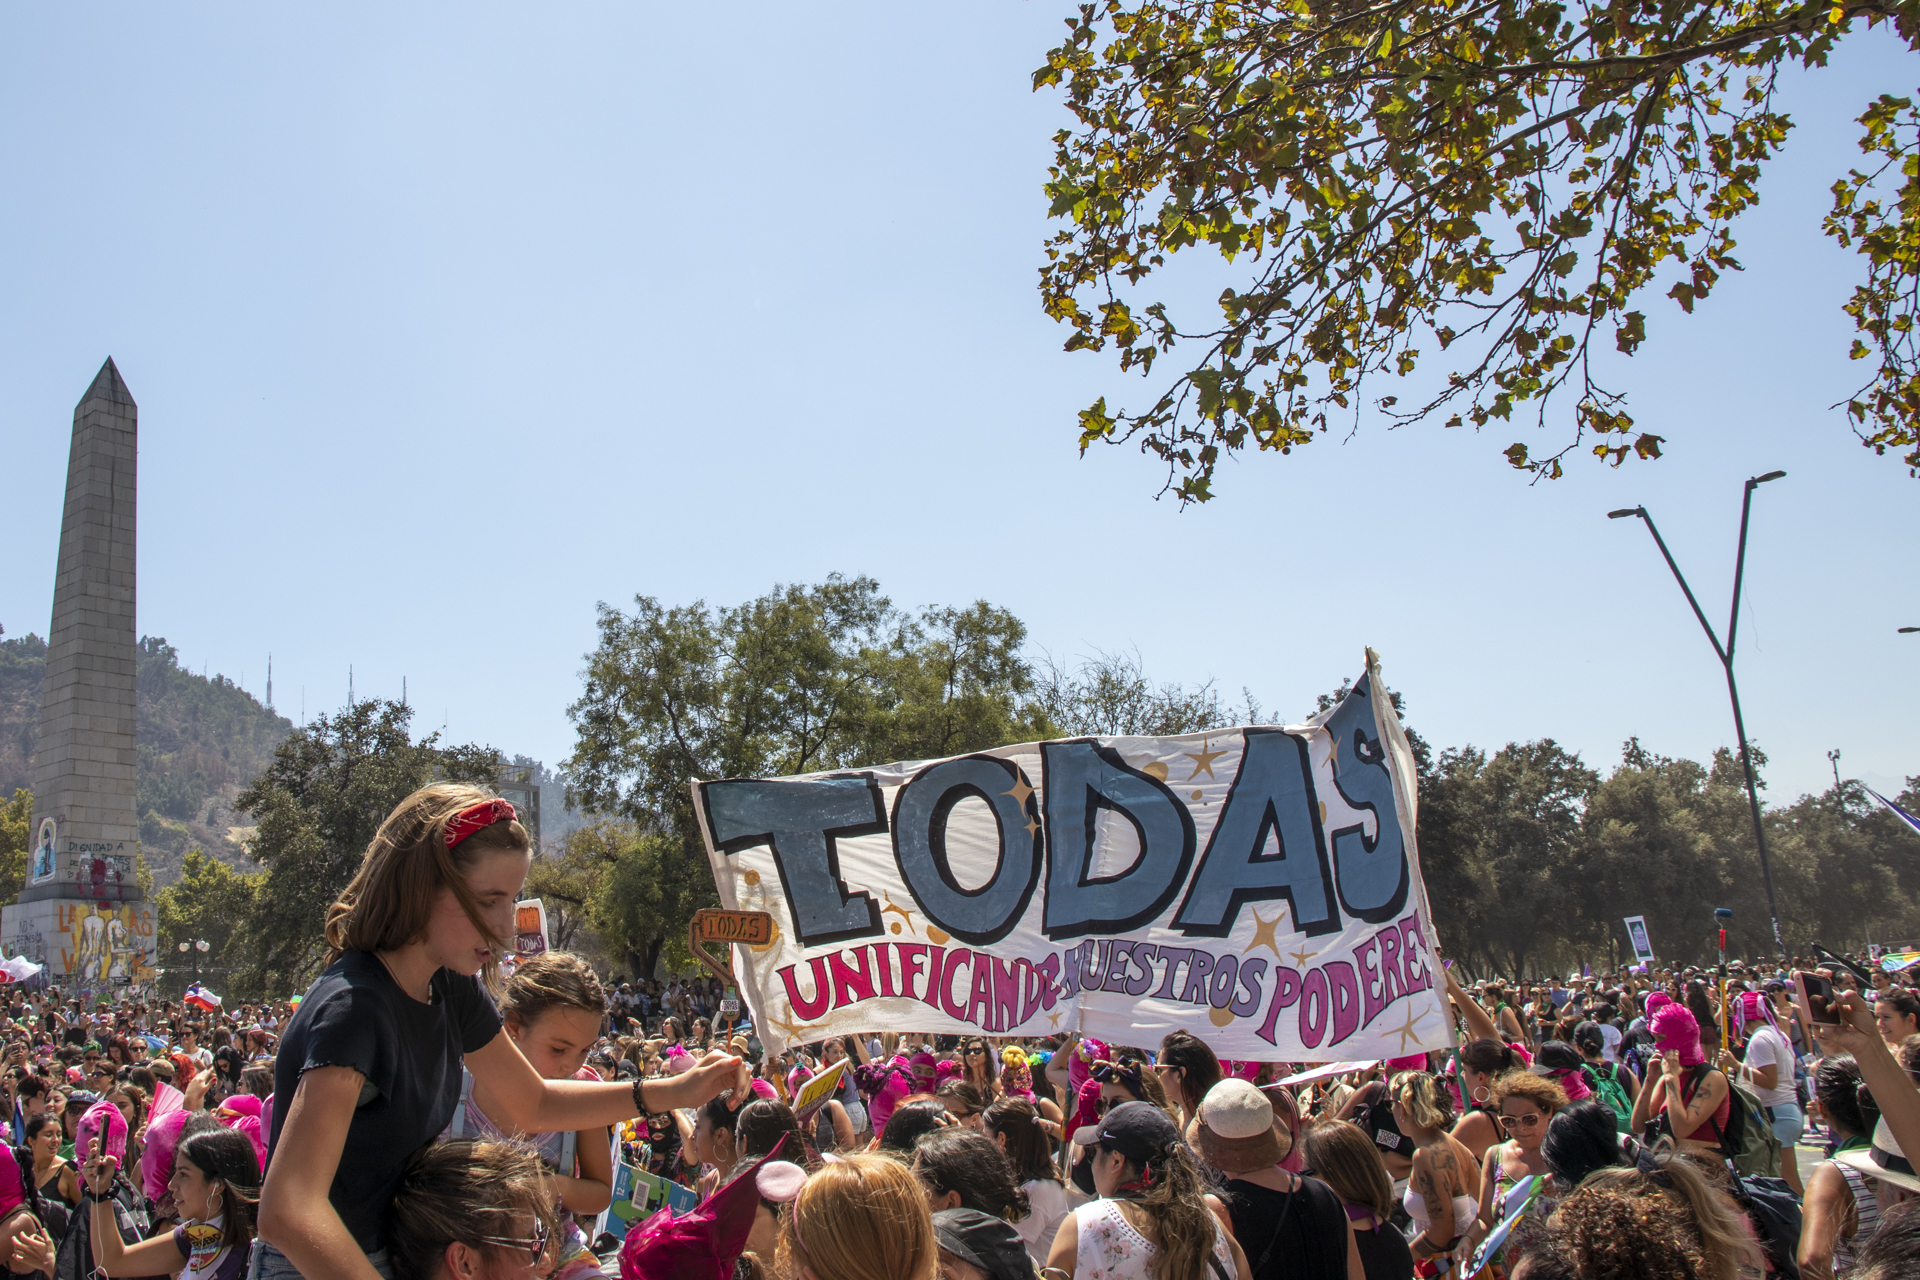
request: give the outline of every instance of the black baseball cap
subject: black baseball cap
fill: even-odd
[[[1142,1166],[1182,1139],[1177,1126],[1162,1108],[1148,1102],[1134,1100],[1109,1109],[1097,1124],[1081,1127],[1073,1133],[1073,1142],[1087,1148],[1098,1145],[1120,1152],[1131,1163]]]
[[[966,1208],[953,1208],[935,1212],[932,1216],[939,1246],[988,1275],[993,1280],[1034,1280],[1033,1263],[1020,1236],[1010,1224],[980,1211]]]
[[[1541,1044],[1535,1054],[1535,1064],[1529,1069],[1536,1075],[1549,1075],[1559,1071],[1576,1070],[1584,1065],[1584,1058],[1573,1046],[1561,1041],[1548,1041]]]

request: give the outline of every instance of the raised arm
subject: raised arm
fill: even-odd
[[[1450,967],[1442,967],[1446,988],[1446,993],[1465,1022],[1471,1039],[1501,1040],[1493,1021],[1483,1008],[1464,990]]]
[[[736,1107],[751,1098],[748,1066],[742,1058],[711,1050],[693,1069],[675,1076],[638,1081],[584,1081],[543,1079],[529,1064],[503,1028],[485,1047],[464,1056],[469,1070],[508,1114],[500,1118],[509,1128],[528,1133],[606,1128],[634,1117],[642,1108],[657,1114],[683,1107],[697,1107],[731,1087]]]
[[[1855,992],[1839,993],[1833,1005],[1843,1020],[1841,1027],[1816,1024],[1816,1033],[1823,1049],[1827,1052],[1852,1052],[1861,1075],[1900,1149],[1920,1151],[1920,1092],[1878,1035],[1873,1019],[1872,1005]]]
[[[90,1194],[90,1235],[95,1268],[109,1277],[154,1276],[179,1272],[188,1260],[174,1244],[171,1233],[128,1246],[122,1240],[109,1197],[113,1177],[119,1166],[119,1158],[101,1154],[100,1136],[96,1133],[87,1152],[87,1188]]]

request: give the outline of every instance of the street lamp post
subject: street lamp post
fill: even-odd
[[[194,983],[199,983],[201,972],[201,957],[210,950],[210,943],[205,940],[194,940],[192,941],[181,941],[178,945],[178,950],[183,953],[194,952]]]
[[[1734,654],[1752,495],[1757,486],[1786,476],[1780,469],[1746,480],[1745,485],[1729,625],[1724,647],[1708,621],[1645,506],[1608,512],[1609,519],[1639,517],[1649,530],[1711,644],[1725,671],[1734,720],[1777,954],[1783,958],[1787,955],[1780,929],[1754,769],[1745,733],[1734,670]]]

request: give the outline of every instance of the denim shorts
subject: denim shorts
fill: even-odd
[[[245,1280],[302,1280],[301,1274],[280,1250],[256,1238],[252,1243]],[[384,1280],[393,1280],[392,1265],[387,1249],[380,1249],[367,1256],[367,1260]]]
[[[1805,1123],[1803,1113],[1796,1103],[1775,1104],[1767,1109],[1770,1116],[1774,1135],[1783,1148],[1791,1149],[1802,1135]]]

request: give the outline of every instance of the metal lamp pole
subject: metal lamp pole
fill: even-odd
[[[1728,632],[1724,646],[1713,630],[1645,506],[1608,512],[1610,520],[1637,516],[1645,523],[1714,649],[1726,675],[1759,856],[1777,954],[1784,959],[1786,953],[1779,922],[1753,765],[1748,747],[1734,673],[1734,652],[1751,501],[1756,486],[1784,477],[1785,471],[1776,470],[1745,481],[1735,576]]]

